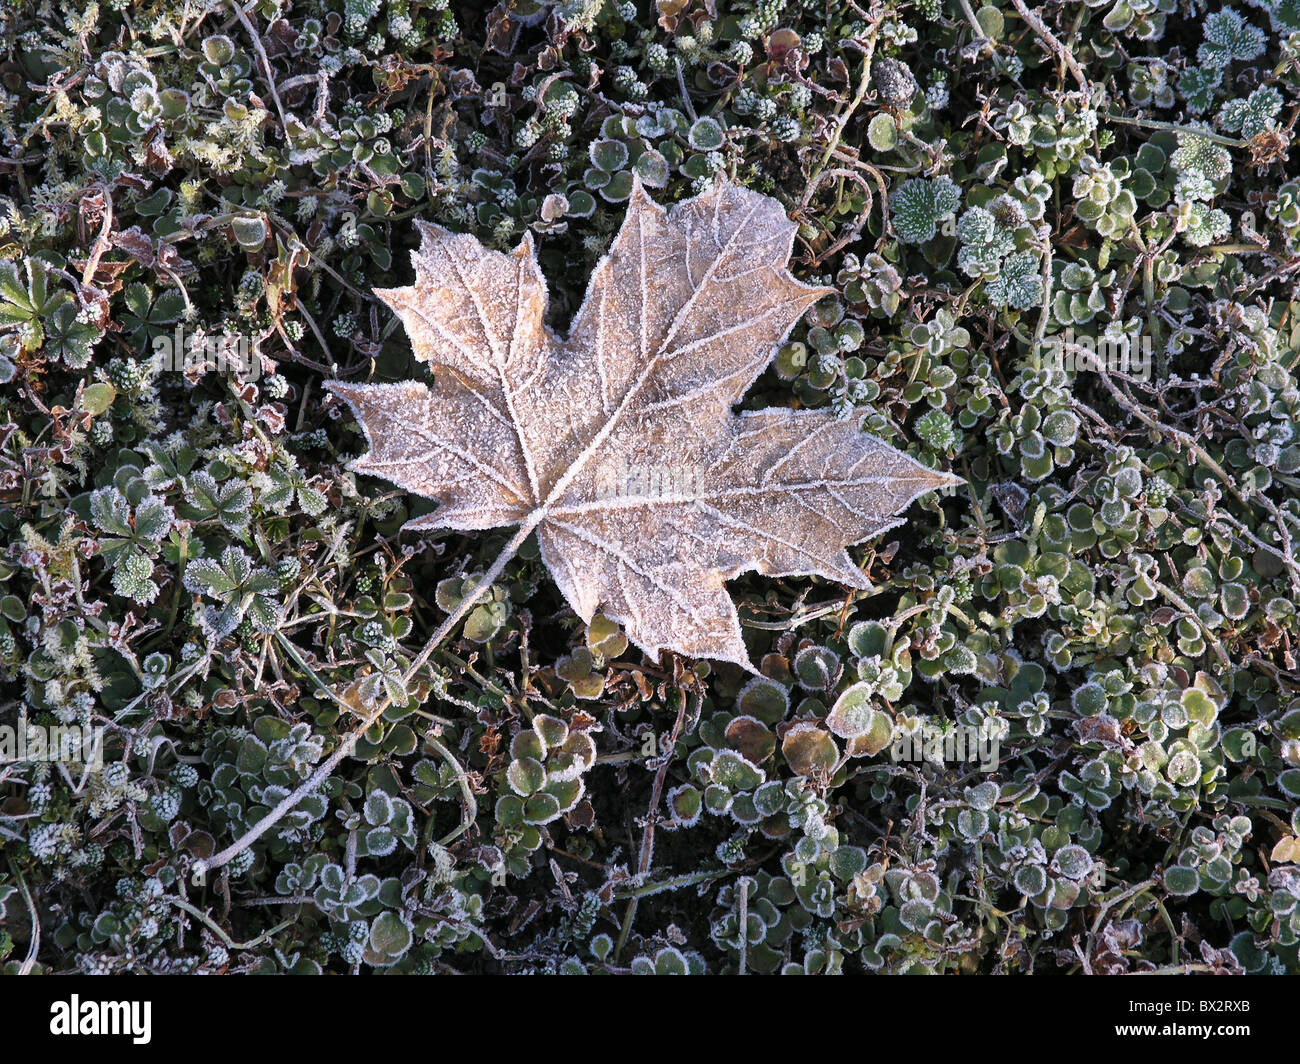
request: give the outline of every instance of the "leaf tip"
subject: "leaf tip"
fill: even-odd
[[[524,233],[519,243],[511,252],[511,256],[517,260],[526,260],[530,259],[534,256],[535,248],[535,244],[532,229],[525,229]]]
[[[450,231],[444,227],[435,223],[420,219],[415,219],[415,225],[421,237],[421,245],[419,250],[422,252],[426,250],[426,246],[441,240],[450,235]]]
[[[406,288],[399,287],[397,288],[376,288],[372,289],[373,294],[392,310],[400,315],[400,311],[406,300]]]

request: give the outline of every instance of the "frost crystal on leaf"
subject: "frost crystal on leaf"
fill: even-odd
[[[1225,212],[1216,208],[1210,208],[1201,203],[1191,203],[1184,236],[1193,246],[1202,247],[1223,239],[1230,232],[1231,222]]]
[[[962,244],[958,259],[958,265],[968,276],[991,278],[997,276],[1002,258],[1015,249],[1014,235],[1002,228],[989,211],[979,207],[971,207],[962,217],[957,227],[957,235]]]
[[[1007,306],[1025,311],[1040,304],[1043,298],[1043,288],[1038,257],[1030,252],[1018,252],[1009,256],[1003,263],[999,275],[987,283],[986,292],[989,299],[995,306]]]
[[[1170,161],[1173,168],[1179,175],[1199,174],[1211,182],[1217,182],[1228,176],[1232,168],[1231,156],[1227,150],[1211,141],[1203,134],[1179,131],[1178,136],[1178,146]]]
[[[1267,12],[1273,29],[1278,33],[1287,34],[1300,32],[1300,0],[1247,0],[1251,5]]]
[[[1198,59],[1204,66],[1225,67],[1235,60],[1248,61],[1258,58],[1266,49],[1266,36],[1263,31],[1249,23],[1232,7],[1207,14],[1204,25],[1205,42],[1198,49]]]
[[[536,528],[543,560],[576,613],[588,624],[597,611],[625,626],[628,637],[652,657],[666,649],[750,665],[725,581],[749,570],[774,575],[819,575],[861,589],[869,582],[844,549],[900,522],[894,516],[919,496],[961,480],[928,468],[860,429],[860,418],[781,408],[731,413],[805,309],[828,292],[796,281],[786,269],[795,229],[777,201],[720,179],[708,191],[665,211],[635,181],[627,215],[608,255],[598,264],[567,340],[545,327],[546,289],[529,236],[509,255],[487,250],[473,238],[422,223],[414,286],[377,292],[401,316],[418,359],[431,365],[434,384],[330,385],[354,410],[372,449],[350,467],[441,502],[437,512],[407,527],[479,530],[508,524]]]
[[[890,196],[891,222],[898,237],[905,242],[919,244],[934,239],[939,223],[952,219],[960,202],[960,190],[947,176],[935,179],[910,178],[902,182]]]
[[[1277,125],[1276,116],[1283,106],[1283,97],[1273,86],[1260,86],[1253,91],[1248,98],[1228,101],[1221,109],[1219,119],[1220,126],[1230,132],[1239,132],[1243,138],[1249,140]]]

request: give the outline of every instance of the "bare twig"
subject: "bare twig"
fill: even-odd
[[[263,932],[255,938],[246,942],[234,942],[227,933],[205,913],[183,900],[169,896],[166,900],[198,920],[222,941],[223,945],[228,949],[238,951],[248,950],[263,944],[276,934],[293,924],[297,918],[290,918]],[[292,899],[276,899],[286,901]]]
[[[1012,0],[1013,5],[1022,19],[1037,36],[1069,71],[1086,95],[1091,95],[1091,85],[1077,61],[1066,47],[1045,24],[1039,16],[1028,8],[1023,0]]]
[[[863,58],[862,70],[855,95],[847,107],[835,120],[835,126],[829,138],[825,149],[809,177],[800,205],[806,207],[818,184],[818,177],[838,147],[849,122],[869,91],[872,60],[880,22],[884,17],[884,9],[877,10],[873,7],[866,44],[862,46]]]
[[[9,866],[15,877],[24,901],[28,909],[31,928],[28,953],[17,974],[26,975],[31,973],[36,963],[40,948],[41,936],[40,918],[31,894],[23,876],[11,859]]]
[[[659,815],[659,807],[666,777],[686,715],[689,696],[683,689],[679,692],[680,704],[673,728],[661,751],[659,765],[655,776],[638,859],[637,875],[641,880],[649,873],[653,850],[654,831]],[[617,962],[626,943],[637,909],[639,898],[634,896],[630,899],[613,957]]]
[[[738,909],[739,944],[738,974],[742,975],[746,974],[748,937],[747,929],[748,923],[748,889],[749,881],[747,877],[742,877],[738,885],[739,890]]]
[[[287,139],[288,131],[286,115],[278,93],[273,72],[260,38],[240,3],[239,0],[232,0],[232,5],[237,17],[250,39],[255,52],[261,63],[266,81],[281,122],[281,126]]]

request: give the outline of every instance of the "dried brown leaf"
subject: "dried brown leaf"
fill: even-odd
[[[777,201],[721,179],[711,190],[665,211],[636,183],[621,230],[596,269],[567,340],[544,325],[547,293],[529,234],[510,254],[488,251],[476,239],[422,223],[413,286],[377,292],[404,321],[416,358],[431,365],[434,384],[330,385],[355,412],[372,449],[350,466],[442,504],[408,527],[477,530],[512,524],[536,529],[543,559],[572,608],[589,624],[598,610],[623,625],[630,639],[653,657],[662,649],[750,665],[725,582],[750,569],[770,575],[820,575],[860,589],[870,585],[843,548],[899,523],[894,516],[921,494],[961,481],[928,468],[860,429],[859,419],[780,408],[735,414],[731,411],[804,311],[829,290],[801,284],[786,271],[795,228]]]

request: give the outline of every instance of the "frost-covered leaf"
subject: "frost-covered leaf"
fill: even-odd
[[[1268,14],[1273,30],[1282,34],[1291,34],[1300,33],[1300,0],[1246,0],[1253,6],[1263,10]]]
[[[136,536],[157,542],[162,539],[170,529],[175,517],[172,508],[164,503],[162,499],[156,496],[147,496],[136,508],[134,532]]]
[[[231,546],[224,550],[220,561],[205,558],[197,559],[189,563],[184,574],[184,586],[193,593],[204,593],[219,598],[224,598],[241,586],[251,573],[251,560],[244,550]]]
[[[1179,132],[1178,137],[1178,149],[1173,153],[1170,162],[1174,170],[1181,175],[1199,175],[1211,182],[1217,182],[1228,176],[1232,167],[1231,155],[1225,148],[1216,144],[1203,134],[1192,132]]]
[[[76,306],[71,303],[64,303],[45,319],[46,352],[49,356],[59,359],[71,369],[81,369],[88,365],[91,358],[93,346],[102,335],[100,330],[78,319]]]
[[[998,275],[987,283],[985,291],[990,301],[997,306],[1007,306],[1015,309],[1026,310],[1039,305],[1043,299],[1043,287],[1038,258],[1034,253],[1026,251],[1012,254],[1003,262]]]
[[[936,179],[910,178],[900,183],[890,197],[891,221],[895,232],[902,241],[919,244],[934,238],[939,224],[952,219],[960,202],[960,191],[955,183],[945,176]]]
[[[1259,86],[1247,98],[1230,100],[1221,108],[1217,123],[1228,132],[1239,132],[1243,138],[1249,140],[1277,125],[1276,118],[1282,107],[1283,99],[1279,91],[1271,86]]]
[[[1262,30],[1246,21],[1235,9],[1230,7],[1207,14],[1204,23],[1205,40],[1198,50],[1198,59],[1203,65],[1224,67],[1235,61],[1248,61],[1256,59],[1264,52],[1266,45],[1266,36]]]
[[[722,180],[702,195],[664,211],[635,182],[624,224],[595,273],[567,340],[555,336],[544,324],[546,291],[529,236],[509,255],[486,250],[474,238],[422,223],[414,286],[378,292],[402,318],[418,359],[430,364],[434,384],[330,385],[354,410],[372,448],[350,467],[441,502],[439,510],[407,527],[473,530],[520,524],[536,528],[543,559],[575,612],[588,624],[598,611],[623,626],[629,639],[653,656],[662,649],[750,664],[725,581],[749,570],[775,575],[820,575],[858,588],[869,585],[844,548],[899,523],[895,515],[918,496],[960,481],[928,468],[860,429],[860,419],[785,409],[730,413],[802,313],[828,290],[801,284],[786,271],[795,228],[776,201]],[[955,186],[941,197],[949,214],[956,206]]]
[[[1227,236],[1231,228],[1231,222],[1225,212],[1216,208],[1210,208],[1202,203],[1191,203],[1189,207],[1189,212],[1186,229],[1183,234],[1186,240],[1194,246],[1203,247],[1220,240]]]
[[[196,521],[217,520],[233,531],[241,531],[248,527],[250,519],[250,508],[253,500],[252,489],[244,481],[233,477],[221,485],[208,472],[197,472],[185,480],[185,505],[182,509],[188,519]]]
[[[215,635],[224,636],[233,631],[245,617],[258,632],[267,633],[275,631],[279,623],[279,605],[272,594],[279,586],[274,573],[265,567],[254,568],[251,557],[239,547],[229,546],[222,551],[221,559],[198,558],[186,565],[182,583],[191,593],[208,595],[222,603],[220,607],[209,607],[204,613],[205,621]]]
[[[94,524],[103,531],[129,538],[132,534],[130,519],[130,504],[118,488],[111,486],[94,491],[90,497],[90,513]]]
[[[1002,258],[1014,250],[1015,244],[1013,235],[1001,226],[989,211],[979,207],[972,207],[963,214],[957,226],[957,235],[962,245],[958,258],[958,265],[968,276],[991,278],[997,276]]]
[[[112,578],[113,589],[117,594],[143,604],[150,604],[157,596],[160,589],[156,582],[152,581],[153,563],[148,556],[138,549],[131,547],[114,568]]]
[[[874,685],[865,681],[849,686],[841,695],[832,708],[826,719],[826,724],[834,734],[845,739],[854,740],[854,753],[873,755],[884,749],[892,740],[893,726],[889,716],[873,704]]]

